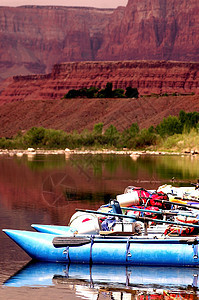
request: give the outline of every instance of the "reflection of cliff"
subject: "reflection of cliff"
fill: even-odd
[[[58,217],[68,221],[75,210],[74,203],[73,206],[69,205],[64,193],[68,187],[66,181],[63,186],[57,182],[56,186],[56,180],[60,181],[60,174],[71,174],[70,177],[74,177],[77,182],[79,178],[71,170],[70,166],[58,168],[58,167],[53,170],[33,171],[28,168],[25,161],[13,159],[8,160],[0,159],[0,186],[1,200],[3,204],[7,209],[17,211],[24,211],[26,213],[35,211],[35,218],[34,223],[43,214],[45,219],[44,223],[54,222],[55,224],[58,220]],[[55,174],[53,186],[49,187],[48,192],[44,197],[45,183],[47,178],[52,175]],[[49,220],[49,215],[51,215],[52,220]]]
[[[65,160],[64,155],[53,159],[53,170],[51,160],[48,156],[43,169],[41,169],[41,157],[31,161],[31,169],[26,157],[19,158],[0,158],[0,186],[1,204],[8,210],[20,211],[19,217],[23,214],[32,216],[33,220],[27,220],[27,224],[35,223],[43,216],[43,223],[67,224],[71,216],[75,211],[76,208],[86,208],[89,206],[96,209],[104,202],[104,195],[108,201],[108,195],[122,193],[127,184],[129,176],[119,163],[113,173],[110,169],[111,167],[104,166],[105,162],[101,161],[96,163],[89,162],[84,159],[84,164],[78,162],[78,160]],[[36,168],[39,164],[39,169]]]
[[[52,222],[56,224],[60,221],[66,225],[76,208],[86,208],[90,207],[94,209],[98,208],[105,201],[107,202],[117,194],[121,194],[128,185],[140,186],[150,189],[156,189],[158,186],[167,182],[174,176],[177,180],[196,180],[198,167],[197,161],[193,160],[189,157],[143,157],[134,161],[128,156],[120,156],[120,158],[113,156],[93,156],[75,155],[65,160],[65,156],[45,157],[35,157],[35,160],[31,161],[31,169],[30,163],[25,156],[19,159],[15,158],[7,159],[3,157],[0,161],[0,192],[2,205],[8,210],[25,211],[27,215],[35,211],[34,222],[43,215],[45,219],[44,223]],[[42,169],[40,164],[42,159],[45,167]],[[39,169],[36,168],[37,164],[40,165]],[[159,179],[164,178],[165,182]],[[51,220],[48,219],[50,214]]]

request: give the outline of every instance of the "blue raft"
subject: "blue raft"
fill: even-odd
[[[14,241],[32,258],[39,261],[75,263],[124,265],[151,266],[199,266],[198,249],[198,238],[151,238],[135,236],[134,237],[88,236],[63,237],[58,235],[37,232],[5,229],[3,231]]]
[[[51,225],[35,224],[30,225],[37,231],[40,232],[44,233],[48,233],[56,235],[60,235],[73,236],[76,231],[76,229],[72,228],[69,226]]]

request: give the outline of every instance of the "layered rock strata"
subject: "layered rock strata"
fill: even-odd
[[[88,88],[92,86],[100,88],[104,88],[108,82],[112,82],[114,89],[119,88],[126,89],[127,86],[136,87],[141,95],[152,94],[152,93],[161,94],[167,93],[170,94],[177,93],[184,94],[199,93],[199,63],[165,62],[167,61],[125,61],[123,62],[87,62],[65,63],[55,65],[51,73],[44,75],[38,75],[16,76],[8,82],[2,90],[0,96],[0,104],[16,101],[29,100],[48,100],[53,99],[59,100],[71,89]]]
[[[188,61],[199,61],[199,4],[198,0],[139,0],[129,0],[123,15],[118,16],[119,14],[116,10],[112,15],[111,20],[104,34],[103,42],[95,58],[100,60],[104,58],[113,60],[130,59],[144,59]]]
[[[105,28],[108,25],[110,17],[114,9],[100,9],[80,7],[42,6],[23,6],[21,7],[0,7],[0,78],[4,79],[13,75],[23,75],[30,74],[47,73],[51,70],[53,65],[65,61],[78,61],[93,60],[97,52],[101,45]]]
[[[158,60],[199,61],[199,4],[198,0],[129,0],[126,7],[119,7],[116,9],[103,9],[72,7],[44,6],[0,7],[0,80],[15,75],[20,75],[47,73],[51,70],[53,65],[57,63],[73,61],[142,60]]]

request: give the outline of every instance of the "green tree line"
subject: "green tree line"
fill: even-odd
[[[114,89],[113,91],[113,86],[111,82],[109,82],[105,85],[107,86],[103,89],[100,89],[96,87],[85,88],[77,89],[72,89],[62,98],[138,98],[139,94],[137,88],[127,87],[126,90],[120,89]]]
[[[62,130],[46,129],[42,127],[33,127],[24,134],[20,132],[14,137],[10,139],[4,137],[0,139],[0,149],[26,149],[29,147],[49,149],[63,149],[68,148],[72,149],[79,148],[100,148],[104,147],[122,149],[120,148],[137,149],[143,149],[149,146],[156,145],[159,141],[175,134],[181,134],[184,132],[188,133],[193,129],[198,130],[199,112],[193,112],[187,113],[183,111],[180,111],[179,116],[170,116],[162,120],[156,127],[152,126],[147,129],[140,129],[137,123],[133,123],[130,127],[119,132],[114,125],[110,125],[108,128],[104,129],[104,123],[96,123],[92,131],[86,129],[79,133],[75,131],[71,133],[68,133]]]

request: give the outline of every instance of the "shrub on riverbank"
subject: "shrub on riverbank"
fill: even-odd
[[[181,134],[185,132],[189,133],[193,127],[197,130],[199,119],[199,113],[197,112],[193,112],[187,113],[182,110],[181,110],[179,114],[179,117],[174,116],[170,116],[166,118],[162,119],[164,120],[158,124],[156,128],[157,133],[162,137],[171,136],[175,134]]]
[[[114,125],[110,125],[105,131],[103,122],[95,125],[92,131],[86,130],[80,133],[75,131],[72,133],[67,133],[62,130],[46,129],[42,127],[33,127],[24,134],[19,132],[16,136],[11,139],[1,138],[0,141],[0,149],[26,149],[30,147],[36,148],[53,149],[63,149],[68,148],[72,149],[79,148],[111,148],[120,149],[124,148],[131,149],[139,149],[154,148],[171,149],[175,151],[187,148],[196,148],[196,142],[199,146],[198,125],[199,113],[195,112],[191,113],[186,113],[182,110],[178,117],[169,116],[168,118],[164,118],[163,121],[158,124],[156,128],[152,126],[149,128],[140,130],[137,123],[133,123],[130,128],[125,129],[120,133]]]
[[[165,149],[169,149],[170,151],[177,152],[189,152],[193,151],[195,153],[199,153],[199,135],[197,130],[195,129],[191,129],[191,130],[189,133],[185,132],[181,134],[176,134],[172,136],[170,136],[166,139],[162,139],[158,145],[158,146],[160,150]]]

